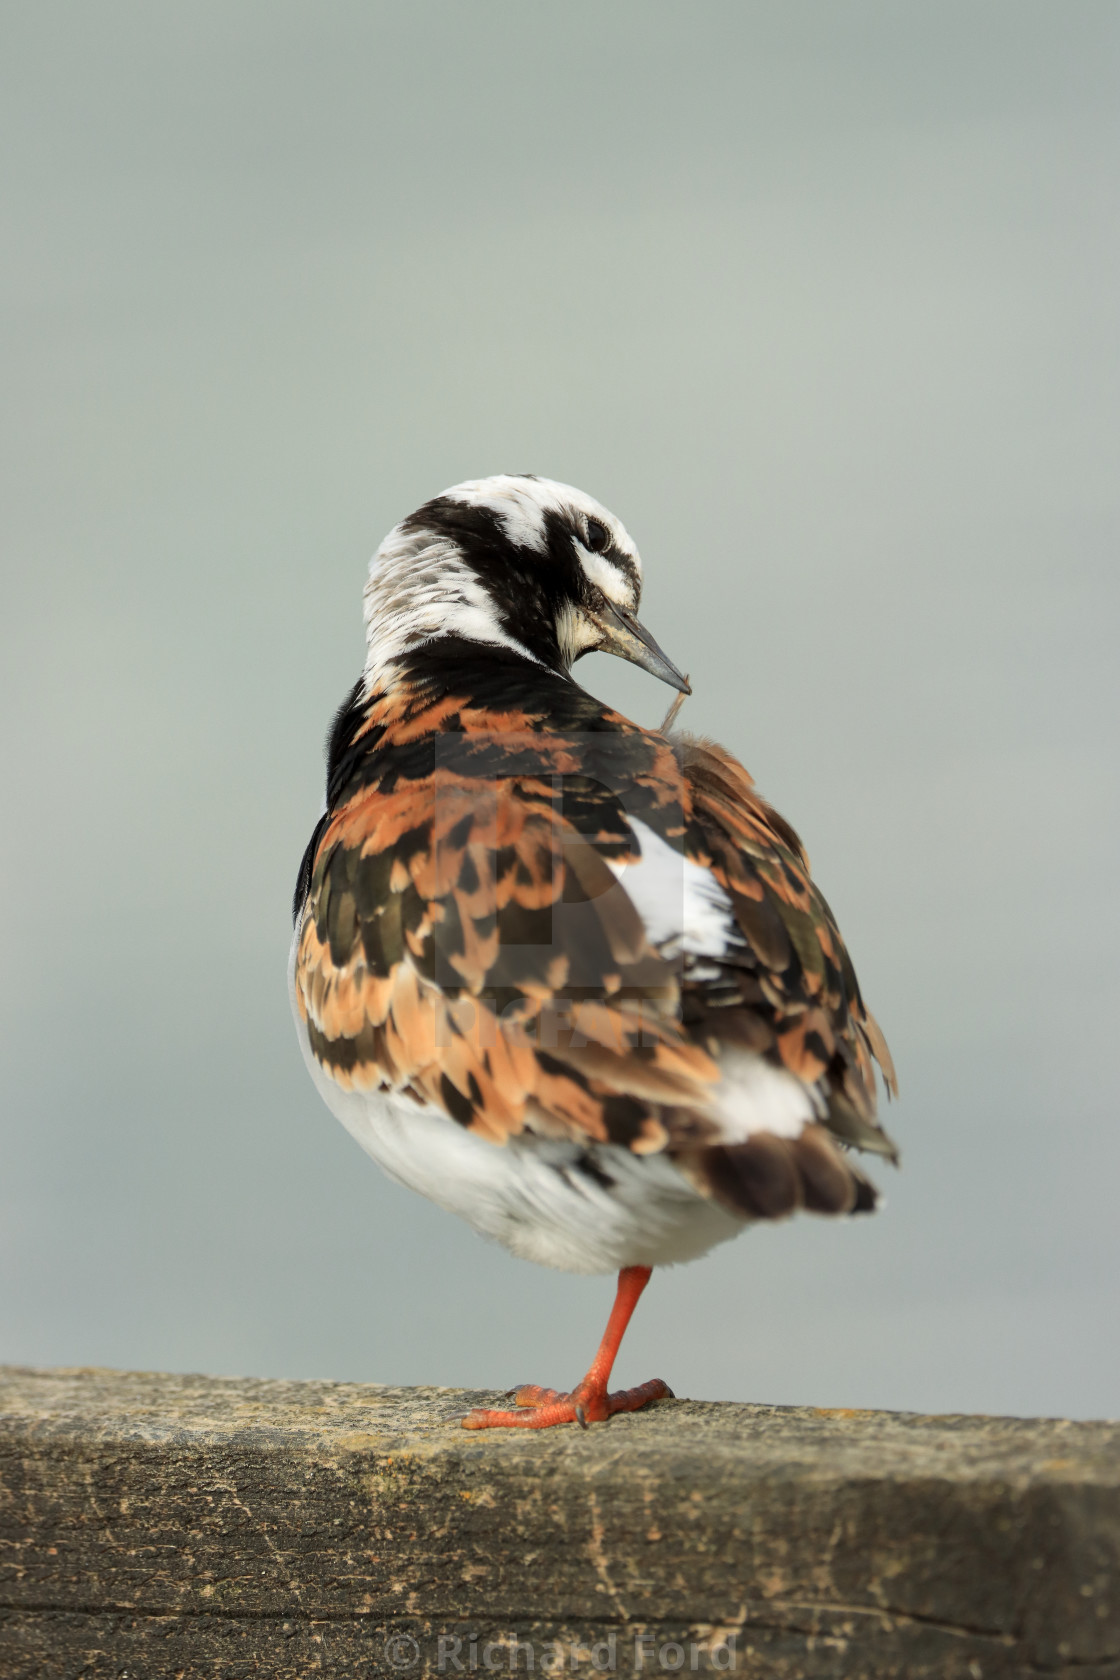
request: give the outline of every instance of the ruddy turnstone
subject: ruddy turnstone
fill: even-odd
[[[896,1159],[894,1147],[876,1119],[875,1060],[893,1091],[892,1062],[796,833],[757,793],[746,770],[721,746],[671,729],[644,729],[589,695],[571,677],[573,662],[592,649],[619,654],[686,694],[690,686],[636,617],[642,580],[640,554],[620,521],[584,492],[534,475],[502,475],[455,485],[394,527],[373,559],[365,594],[368,659],[329,731],[326,805],[299,870],[289,980],[306,1065],[329,1108],[384,1170],[528,1260],[576,1272],[619,1272],[616,1302],[594,1363],[571,1394],[524,1386],[508,1410],[475,1409],[462,1420],[467,1428],[598,1421],[671,1394],[660,1379],[614,1395],[606,1385],[626,1324],[654,1266],[692,1260],[749,1226],[803,1209],[830,1215],[871,1211],[877,1193],[848,1155],[852,1147]]]

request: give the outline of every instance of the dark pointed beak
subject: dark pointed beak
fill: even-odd
[[[688,680],[668,658],[651,635],[632,614],[612,603],[604,602],[601,608],[587,614],[603,634],[598,650],[619,656],[635,664],[686,695],[692,692]]]

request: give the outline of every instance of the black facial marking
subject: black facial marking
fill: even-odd
[[[577,564],[569,536],[564,552],[554,548],[546,528],[546,552],[516,544],[510,537],[503,521],[492,508],[461,503],[441,496],[425,505],[401,524],[407,532],[428,532],[453,542],[486,591],[502,629],[539,660],[555,669],[563,665],[555,625],[562,604],[578,599]]]
[[[578,544],[598,553],[606,553],[637,601],[641,583],[632,557],[612,550],[610,530],[601,521],[568,509],[548,507],[541,510],[541,546],[521,545],[514,541],[500,515],[492,507],[472,505],[442,496],[430,501],[401,523],[404,532],[427,533],[453,542],[486,591],[503,631],[554,671],[568,668],[561,651],[556,628],[563,609],[587,605],[593,589],[578,558]]]

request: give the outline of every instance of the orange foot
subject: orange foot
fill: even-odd
[[[525,1384],[511,1395],[516,1411],[475,1408],[462,1419],[462,1427],[469,1429],[512,1427],[540,1429],[564,1423],[578,1422],[585,1430],[592,1422],[603,1422],[619,1412],[635,1411],[655,1400],[674,1397],[673,1392],[663,1380],[654,1379],[632,1389],[608,1393],[602,1387],[593,1387],[586,1378],[569,1394]]]
[[[626,1391],[608,1393],[608,1382],[620,1342],[634,1309],[650,1277],[650,1268],[633,1266],[620,1271],[615,1302],[600,1347],[586,1377],[568,1394],[527,1384],[509,1394],[518,1410],[494,1410],[477,1407],[461,1419],[464,1428],[477,1429],[498,1427],[545,1428],[564,1423],[578,1422],[585,1429],[592,1422],[602,1422],[619,1412],[634,1411],[655,1400],[674,1397],[671,1389],[658,1378]]]

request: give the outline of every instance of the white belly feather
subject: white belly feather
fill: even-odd
[[[635,1155],[620,1146],[577,1143],[525,1134],[499,1146],[468,1131],[437,1109],[389,1092],[345,1092],[333,1082],[311,1052],[306,1025],[295,1008],[294,986],[290,987],[298,1036],[308,1069],[325,1103],[361,1146],[391,1178],[465,1219],[476,1231],[504,1245],[517,1256],[566,1271],[607,1274],[629,1265],[664,1265],[692,1260],[742,1230],[744,1221],[698,1194],[667,1158]]]
[[[296,1005],[294,979],[298,927],[289,963],[289,992],[301,1048],[312,1078],[329,1109],[389,1176],[466,1220],[478,1233],[497,1241],[521,1258],[575,1273],[606,1273],[631,1265],[660,1266],[692,1260],[743,1230],[748,1221],[702,1196],[664,1155],[635,1155],[624,1147],[545,1138],[527,1132],[499,1146],[466,1130],[433,1105],[424,1106],[392,1092],[346,1092],[334,1083],[311,1052],[307,1030]],[[640,863],[613,867],[647,925],[652,942],[668,957],[718,957],[736,937],[730,902],[710,873],[678,855],[641,822],[630,819],[643,853]],[[800,1080],[749,1052],[730,1047],[720,1060],[724,1076],[713,1097],[726,1142],[740,1142],[759,1130],[794,1138],[814,1116],[813,1094]]]

